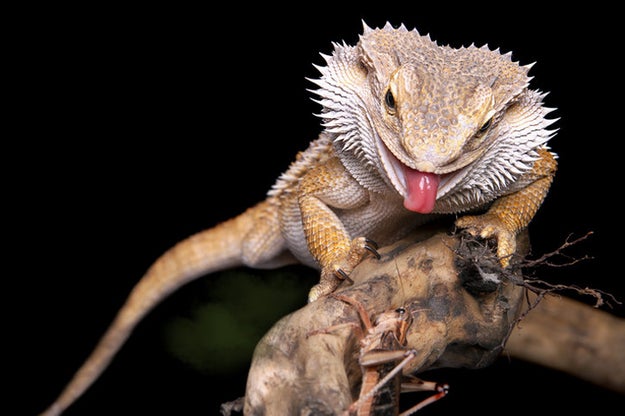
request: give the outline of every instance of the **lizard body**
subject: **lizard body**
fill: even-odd
[[[545,118],[552,110],[543,106],[544,94],[529,88],[529,66],[521,66],[508,55],[485,47],[452,48],[440,45],[413,30],[387,25],[379,30],[366,27],[355,46],[336,43],[316,81],[323,131],[297,158],[277,181],[265,199],[238,216],[183,240],[157,259],[136,286],[96,348],[58,398],[42,415],[59,415],[96,380],[145,314],[172,292],[192,280],[212,272],[238,266],[273,268],[298,262],[320,269],[320,282],[310,290],[309,302],[333,292],[369,251],[375,252],[375,244],[384,245],[394,242],[436,214],[472,213],[457,220],[456,225],[484,238],[496,238],[500,261],[505,267],[515,250],[515,235],[529,224],[546,196],[556,170],[556,156],[546,147],[555,130],[547,129],[555,120]]]

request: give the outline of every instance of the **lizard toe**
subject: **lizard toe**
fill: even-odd
[[[456,226],[465,230],[475,237],[479,237],[483,239],[494,239],[497,244],[497,256],[502,267],[508,267],[510,259],[516,250],[516,233],[510,230],[506,226],[497,216],[486,213],[482,215],[461,217],[456,222]]]

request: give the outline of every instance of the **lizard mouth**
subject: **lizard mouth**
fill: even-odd
[[[397,191],[404,199],[404,207],[411,211],[424,214],[428,214],[434,211],[436,200],[447,194],[464,175],[462,173],[468,168],[465,166],[456,170],[441,174],[430,172],[419,171],[408,166],[397,158],[383,142],[379,137],[376,139],[383,167],[392,184]]]

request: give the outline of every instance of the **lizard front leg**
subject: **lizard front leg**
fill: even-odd
[[[347,171],[337,158],[331,158],[325,163],[314,168],[301,179],[298,189],[298,202],[308,249],[321,268],[320,282],[309,291],[308,301],[312,302],[322,296],[333,292],[343,280],[347,278],[353,269],[368,251],[377,254],[375,244],[361,235],[352,239],[335,210],[342,210],[359,207],[369,202],[369,194]]]
[[[514,193],[500,198],[493,203],[487,212],[481,215],[460,217],[456,222],[457,227],[467,229],[472,235],[484,238],[495,238],[497,242],[497,254],[502,266],[508,267],[511,256],[516,252],[516,237],[519,231],[526,227],[533,218],[544,200],[552,183],[555,172],[557,168],[557,163],[553,154],[543,147],[538,150],[540,158],[535,161],[532,169],[527,174],[529,179],[537,178],[526,187]]]

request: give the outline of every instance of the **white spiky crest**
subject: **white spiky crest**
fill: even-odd
[[[352,174],[365,187],[382,190],[387,186],[381,176],[375,173],[380,165],[377,152],[374,144],[374,128],[368,116],[369,110],[363,96],[369,94],[364,83],[364,77],[355,46],[350,46],[344,42],[333,44],[334,51],[331,55],[321,54],[327,66],[315,66],[322,76],[318,79],[307,79],[319,87],[314,90],[308,90],[320,97],[312,100],[322,106],[322,112],[316,115],[321,118],[324,130],[331,135],[337,152],[341,155],[345,165]],[[363,23],[364,28],[362,37],[373,30]]]

